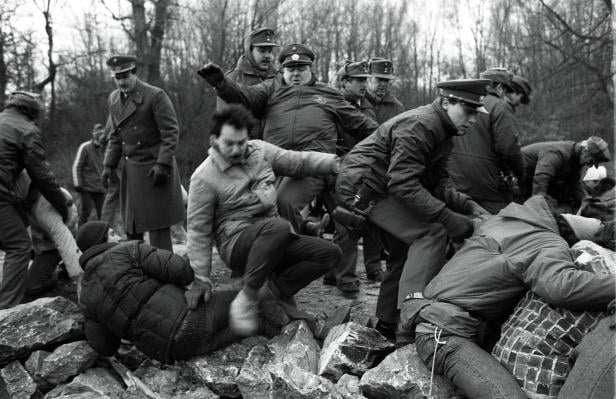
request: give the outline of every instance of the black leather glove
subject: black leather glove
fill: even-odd
[[[449,237],[455,242],[460,242],[471,236],[474,230],[474,226],[471,219],[464,215],[457,213],[445,208],[436,219],[436,222],[441,223],[446,230]]]
[[[69,215],[69,208],[70,204],[67,202],[62,206],[56,209],[62,218],[63,222],[66,223],[68,219]]]
[[[156,163],[150,170],[147,176],[153,178],[153,182],[154,186],[159,186],[165,184],[169,180],[170,174],[169,167],[161,164]]]
[[[224,73],[222,69],[217,64],[209,62],[196,72],[212,86],[216,88],[224,81]]]
[[[110,179],[112,178],[113,170],[111,167],[105,166],[101,174],[101,181],[103,185],[103,186],[106,190],[108,188]]]

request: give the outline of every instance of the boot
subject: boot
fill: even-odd
[[[281,306],[281,299],[277,289],[273,287],[271,282],[267,281],[260,289],[258,293],[258,303],[264,318],[277,327],[281,327],[291,323],[289,318]]]
[[[259,328],[259,324],[257,307],[258,303],[257,301],[248,297],[242,289],[230,304],[229,313],[229,327],[234,333],[240,336],[250,336],[255,334]]]

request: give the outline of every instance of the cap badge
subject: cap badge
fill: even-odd
[[[294,61],[298,61],[300,58],[299,54],[293,54],[291,57],[292,60]]]
[[[268,42],[272,41],[271,40],[269,35],[266,35],[265,40]]]

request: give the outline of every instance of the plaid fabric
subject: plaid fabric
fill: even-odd
[[[530,399],[547,399],[556,398],[570,370],[569,358],[573,350],[583,338],[605,314],[601,312],[575,312],[551,306],[529,290],[518,304],[513,314],[502,327],[501,338],[494,347],[492,353],[514,376]]]

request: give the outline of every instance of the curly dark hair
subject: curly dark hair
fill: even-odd
[[[235,104],[231,104],[215,112],[212,117],[214,124],[210,130],[210,134],[216,137],[220,136],[222,126],[226,124],[230,125],[237,129],[246,128],[248,133],[255,126],[256,122],[250,111],[241,105]]]
[[[557,223],[559,233],[565,240],[570,247],[579,241],[580,241],[569,224],[563,216],[559,213],[553,213]]]

